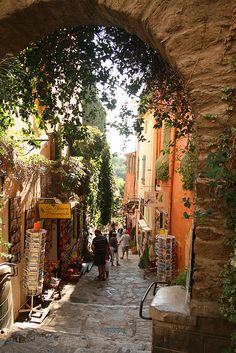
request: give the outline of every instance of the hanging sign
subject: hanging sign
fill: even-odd
[[[164,191],[160,191],[156,192],[157,191],[153,191],[149,192],[144,192],[144,198],[145,206],[150,207],[154,207],[154,208],[158,207],[161,208],[165,207],[166,202],[165,201],[165,196],[163,192]]]
[[[166,206],[166,196],[164,192],[163,191],[159,191],[157,194],[156,203],[156,207],[161,208],[165,208]]]
[[[144,194],[144,203],[148,204],[153,203],[157,202],[156,201],[157,194],[156,191],[145,191]]]
[[[70,219],[71,217],[71,206],[68,202],[68,204],[47,204],[39,203],[39,217],[42,219]]]

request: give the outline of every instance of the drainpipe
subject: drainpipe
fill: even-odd
[[[170,168],[169,172],[170,178],[169,199],[168,216],[168,234],[172,234],[171,231],[172,231],[171,227],[171,223],[172,205],[172,201],[173,195],[172,197],[173,190],[174,168],[176,152],[176,147],[174,146],[175,147],[171,147],[170,160]],[[176,129],[174,127],[171,141],[175,141]]]

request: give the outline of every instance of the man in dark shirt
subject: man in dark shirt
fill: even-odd
[[[94,264],[99,267],[98,268],[99,276],[97,277],[101,280],[105,280],[106,276],[105,269],[106,258],[107,259],[110,253],[110,250],[108,242],[106,237],[101,234],[100,230],[96,229],[98,230],[95,230],[95,237],[92,242],[92,246],[91,246],[94,253]]]

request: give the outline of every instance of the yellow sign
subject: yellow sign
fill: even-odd
[[[71,205],[69,204],[46,204],[40,203],[39,206],[39,217],[43,219],[49,218],[54,219],[70,219],[71,217]]]

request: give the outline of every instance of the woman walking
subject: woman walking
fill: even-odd
[[[114,232],[113,231],[112,236],[109,243],[111,252],[111,263],[113,267],[114,265],[114,261],[116,261],[116,266],[119,266],[120,265],[118,261],[118,242],[116,236],[116,232]]]

